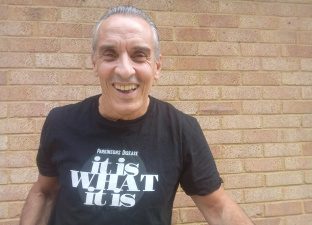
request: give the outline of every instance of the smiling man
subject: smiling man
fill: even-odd
[[[227,195],[221,186],[222,181],[205,138],[196,120],[179,111],[169,104],[149,96],[153,82],[160,77],[161,61],[158,33],[155,25],[145,13],[138,9],[130,6],[120,6],[111,9],[101,18],[94,30],[92,59],[95,74],[99,77],[102,93],[78,103],[53,109],[49,114],[43,127],[37,159],[39,178],[30,191],[23,210],[20,225],[35,225],[39,224],[62,225],[169,225],[171,221],[173,202],[177,188],[180,184],[185,192],[190,195],[210,225],[251,225],[252,223],[239,207]]]

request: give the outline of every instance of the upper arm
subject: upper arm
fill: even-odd
[[[47,196],[51,196],[55,195],[58,191],[59,187],[58,178],[56,177],[50,177],[39,174],[37,181],[34,184],[31,190],[32,194],[33,193],[43,194]]]
[[[196,205],[202,213],[205,218],[209,223],[210,224],[216,224],[214,221],[221,219],[223,215],[224,211],[225,208],[233,206],[234,207],[238,207],[234,201],[230,198],[224,190],[222,186],[220,188],[213,192],[207,195],[202,196],[196,195],[191,196]]]
[[[232,225],[252,225],[252,222],[245,213],[226,193],[221,186],[219,189],[207,195],[203,196],[196,195],[192,196],[192,198],[204,216],[207,222],[211,225],[218,225],[222,224],[227,225],[231,224]]]

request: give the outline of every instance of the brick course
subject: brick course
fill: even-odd
[[[281,0],[275,1],[253,0],[238,1],[218,0],[158,0],[107,1],[91,0],[85,1],[63,0],[0,0],[0,225],[17,225],[22,206],[28,192],[37,175],[35,160],[41,130],[45,117],[52,108],[81,100],[89,96],[100,93],[98,78],[94,75],[90,58],[92,29],[95,22],[107,8],[116,4],[132,4],[147,11],[159,27],[163,60],[162,76],[153,88],[151,95],[169,102],[182,111],[197,118],[209,143],[224,182],[224,187],[231,197],[238,202],[257,225],[309,225],[312,220],[312,80],[312,2],[308,0]],[[185,225],[202,225],[206,223],[190,198],[179,188],[174,204],[172,224]]]

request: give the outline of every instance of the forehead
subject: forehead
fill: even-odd
[[[139,17],[124,15],[113,15],[103,21],[99,28],[98,33],[98,45],[108,42],[113,42],[128,41],[148,44],[152,45],[153,41],[153,37],[152,30],[149,24],[143,19]]]

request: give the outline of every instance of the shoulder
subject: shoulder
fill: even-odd
[[[93,96],[76,103],[66,105],[53,108],[49,113],[46,120],[49,121],[58,122],[56,121],[62,122],[74,119],[78,117],[80,117],[84,115],[91,110],[93,106],[96,102],[98,98],[98,96]]]
[[[198,124],[197,119],[192,116],[187,114],[176,108],[171,104],[158,99],[151,97],[153,98],[151,98],[154,103],[156,109],[155,111],[163,117],[163,119],[180,124],[181,126],[185,126],[190,127],[188,126],[195,127],[193,126],[197,127]]]

